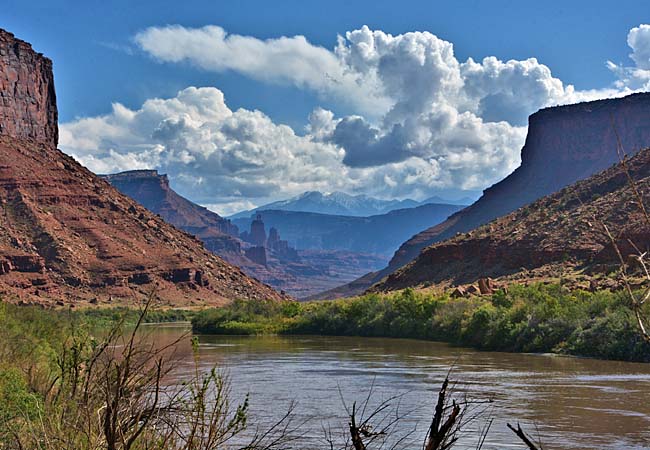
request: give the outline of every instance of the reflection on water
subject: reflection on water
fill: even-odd
[[[413,410],[406,419],[405,427],[418,424],[415,440],[420,443],[430,419],[438,389],[450,367],[454,365],[453,378],[458,382],[457,389],[479,399],[492,397],[495,401],[493,426],[484,449],[519,448],[505,424],[519,421],[535,436],[539,430],[545,449],[633,449],[650,448],[650,365],[537,355],[479,352],[426,341],[367,338],[311,337],[240,337],[200,336],[200,365],[206,371],[214,365],[227,369],[233,382],[233,393],[238,399],[250,392],[252,414],[256,422],[269,424],[281,417],[293,400],[297,401],[296,417],[298,421],[310,418],[308,448],[323,448],[322,423],[345,430],[347,419],[340,399],[363,401],[372,383],[376,398],[383,399],[396,394],[404,394],[401,403]],[[161,343],[173,340],[188,329],[188,325],[150,326],[151,338]],[[194,366],[188,337],[179,348],[180,361],[176,368],[176,377],[189,376]],[[472,431],[458,448],[476,448],[477,434]]]

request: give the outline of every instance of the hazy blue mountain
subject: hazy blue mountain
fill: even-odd
[[[449,216],[463,207],[459,205],[441,204],[428,204],[411,208],[397,209],[384,214],[365,217],[324,214],[300,211],[262,210],[257,211],[261,216],[266,226],[276,228],[284,239],[288,240],[290,245],[300,249],[337,250],[345,250],[354,252],[390,255],[407,239],[420,231],[443,221]],[[241,218],[231,218],[232,222],[241,229],[249,229],[252,216]]]
[[[384,214],[394,210],[410,208],[432,203],[460,205],[465,206],[472,203],[473,199],[467,198],[456,201],[449,201],[436,196],[420,201],[410,199],[398,200],[384,200],[362,195],[351,195],[341,192],[335,192],[327,194],[316,191],[308,191],[298,196],[288,199],[267,204],[254,209],[240,212],[228,217],[232,219],[248,218],[257,211],[285,211],[306,212],[322,214],[361,217]]]
[[[437,203],[440,204],[449,204],[456,205],[467,206],[475,202],[478,196],[473,198],[472,197],[466,196],[456,200],[447,199],[439,196],[433,196],[426,199],[418,203],[420,205]]]

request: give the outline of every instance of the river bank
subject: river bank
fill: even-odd
[[[86,406],[85,397],[57,400],[50,395],[51,389],[70,395],[67,386],[85,386],[73,381],[76,372],[83,374],[103,347],[114,349],[100,360],[110,368],[124,360],[134,319],[149,323],[139,327],[135,350],[143,364],[133,376],[155,381],[148,362],[157,361],[156,347],[170,349],[165,363],[169,370],[161,381],[163,390],[190,387],[199,393],[207,377],[222,387],[218,373],[227,373],[229,401],[244,408],[249,426],[239,429],[236,442],[251,442],[258,430],[271,428],[291,409],[293,422],[302,425],[292,432],[297,444],[286,448],[319,449],[325,445],[322,429],[334,430],[344,440],[348,418],[345,405],[371,398],[373,404],[389,399],[404,414],[392,438],[401,439],[401,433],[413,433],[406,448],[416,448],[423,438],[441,383],[451,371],[456,398],[490,402],[479,421],[463,430],[457,448],[476,448],[478,428],[493,421],[484,449],[501,449],[517,441],[505,424],[518,420],[550,449],[620,448],[641,449],[650,438],[646,431],[650,413],[645,400],[650,396],[650,368],[647,364],[542,355],[480,351],[424,340],[377,337],[379,333],[423,334],[442,317],[450,318],[447,307],[465,305],[456,312],[465,319],[460,329],[466,333],[476,311],[485,310],[488,299],[499,315],[516,317],[527,314],[527,324],[554,322],[558,314],[568,311],[567,320],[582,321],[591,314],[604,314],[604,323],[611,323],[623,300],[612,293],[581,297],[557,296],[552,287],[538,286],[500,299],[476,298],[466,302],[412,292],[327,303],[249,303],[248,322],[240,321],[254,336],[190,335],[190,323],[170,321],[180,313],[170,311],[142,316],[133,311],[51,310],[0,304],[0,442],[11,442],[16,435],[39,441],[33,426],[43,427],[40,417],[57,417],[65,410],[68,425],[73,427]],[[365,332],[376,337],[302,336],[287,335],[289,327],[306,320],[307,313],[330,323],[329,332]],[[120,378],[93,378],[92,412],[102,404],[102,383]],[[243,320],[244,306],[237,302],[220,312],[231,319],[229,332],[240,331],[231,324],[236,311]],[[116,318],[127,332],[110,338]],[[48,437],[61,431],[54,422],[46,424]],[[62,437],[87,439],[79,434],[63,433]],[[73,448],[86,448],[87,442],[76,441]],[[95,413],[80,416],[95,422]],[[192,316],[194,327],[203,315]],[[540,321],[542,310],[549,315]],[[630,327],[630,338],[637,335]],[[150,433],[145,438],[159,439]],[[620,338],[614,345],[624,345]]]
[[[372,294],[344,300],[299,303],[251,302],[236,301],[228,307],[201,311],[192,318],[193,332],[204,334],[231,335],[314,335],[410,338],[444,342],[484,350],[532,353],[549,353],[629,361],[650,361],[650,347],[641,337],[624,293],[605,291],[569,291],[558,285],[535,284],[530,286],[513,286],[506,292],[500,291],[492,295],[453,299],[445,294],[407,290],[389,294]]]

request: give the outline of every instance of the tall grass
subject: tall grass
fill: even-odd
[[[248,398],[239,404],[231,401],[228,379],[215,368],[205,373],[198,369],[198,347],[194,345],[196,368],[193,376],[181,382],[170,377],[175,363],[174,350],[179,341],[163,346],[141,338],[139,327],[147,320],[160,319],[160,314],[150,314],[148,302],[142,309],[123,316],[108,326],[105,315],[90,314],[90,319],[82,313],[48,311],[33,307],[19,307],[0,303],[0,445],[0,449],[58,450],[63,449],[153,450],[174,449],[199,450],[230,448],[233,440],[245,443],[234,448],[267,449],[282,447],[287,438],[287,421],[282,421],[267,430],[254,431],[245,438],[238,438],[248,428]],[[93,336],[91,331],[99,323],[105,323],[100,337]]]

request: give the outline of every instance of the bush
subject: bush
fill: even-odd
[[[638,360],[650,360],[650,355],[637,332],[623,293],[574,291],[570,292],[559,285],[534,284],[530,286],[513,286],[507,291],[498,291],[490,296],[452,299],[447,296],[420,292],[410,289],[388,294],[371,294],[349,299],[301,303],[295,302],[234,302],[230,307],[202,311],[192,321],[194,331],[201,333],[222,334],[307,334],[430,339],[491,350],[527,352],[553,352],[615,359]]]
[[[28,420],[33,419],[37,416],[40,403],[40,399],[38,395],[30,391],[27,381],[22,373],[15,367],[8,367],[10,368],[0,369],[0,437],[4,434],[8,433],[9,429],[2,429],[15,420]]]

